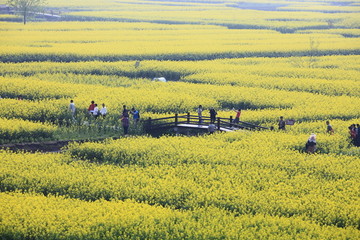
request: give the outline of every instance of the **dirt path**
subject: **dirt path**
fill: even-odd
[[[1,149],[6,149],[14,151],[19,151],[17,150],[32,152],[38,152],[36,151],[45,152],[58,152],[60,151],[62,147],[66,146],[70,141],[52,141],[48,142],[42,142],[22,143],[17,143],[1,145],[0,146]]]
[[[16,143],[0,145],[0,149],[6,149],[14,151],[38,152],[59,152],[63,149],[62,148],[73,142],[86,142],[90,141],[94,142],[101,141],[105,140],[107,138],[99,138],[101,139],[80,140],[70,140],[56,141],[40,142],[20,143]],[[111,138],[114,139],[119,139],[117,138]]]

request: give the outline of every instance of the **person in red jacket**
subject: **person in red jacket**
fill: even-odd
[[[240,120],[241,110],[242,109],[235,110],[234,108],[234,110],[236,113],[235,120],[234,118],[233,123],[238,124]]]
[[[91,101],[91,103],[88,109],[89,114],[92,115],[93,115],[95,107],[95,102],[93,101]]]

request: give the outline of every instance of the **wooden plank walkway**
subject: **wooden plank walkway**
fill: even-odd
[[[208,128],[208,126],[207,125],[203,125],[189,124],[178,124],[176,127],[190,128],[201,129],[207,130]],[[221,127],[220,128],[219,130],[222,131],[227,132],[231,132],[235,130],[236,129],[229,129]]]

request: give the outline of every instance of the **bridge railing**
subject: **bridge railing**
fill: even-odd
[[[211,122],[211,118],[207,116],[203,116],[200,118],[196,115],[190,115],[190,112],[184,115],[180,115],[176,114],[173,116],[153,119],[149,118],[145,123],[145,130],[148,132],[152,130],[164,128],[169,128],[178,126],[182,126],[187,127],[182,124],[188,124],[202,126],[207,126],[212,123],[215,124],[217,130],[222,130],[226,129],[231,130],[243,129],[252,130],[263,130],[268,128],[260,126],[254,124],[241,121],[234,123],[232,116],[229,118],[225,118],[217,117],[214,122]]]

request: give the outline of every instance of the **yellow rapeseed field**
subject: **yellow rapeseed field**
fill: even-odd
[[[310,2],[275,0],[238,1],[222,0],[175,1],[171,0],[144,1],[51,0],[25,24],[18,22],[21,18],[5,8],[6,0],[0,0],[0,143],[57,140],[84,140],[80,143],[72,143],[57,153],[47,153],[0,150],[0,239],[345,239],[360,239],[360,150],[350,139],[349,125],[360,124],[360,37],[359,0],[349,1],[315,0]],[[196,116],[199,104],[203,106],[203,116],[209,116],[209,108],[215,108],[220,118],[235,117],[235,109],[243,109],[239,120],[275,129],[259,131],[240,130],[226,133],[203,134],[189,129],[183,136],[171,129],[163,136],[152,137],[144,131],[148,118],[160,118],[189,113]],[[139,110],[141,120],[136,126],[131,114],[129,134],[125,137],[120,119],[124,105]],[[100,109],[106,104],[108,115],[96,119],[87,112],[91,101],[95,101]],[[318,138],[316,154],[306,153],[305,144],[312,133]],[[287,125],[285,131],[278,130],[278,118],[295,119],[295,125]],[[74,100],[76,111],[73,115],[69,109],[70,100]],[[330,121],[335,133],[328,133],[326,121]],[[97,140],[115,136],[120,139]],[[167,82],[154,81],[163,77]]]

